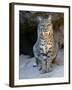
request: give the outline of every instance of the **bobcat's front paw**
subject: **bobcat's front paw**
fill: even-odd
[[[49,70],[46,72],[52,72],[53,68],[51,67],[47,69]]]
[[[41,69],[40,74],[44,74],[48,72],[46,70],[42,70]]]

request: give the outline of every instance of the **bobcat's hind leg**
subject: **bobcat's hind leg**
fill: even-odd
[[[52,64],[56,64],[56,58],[57,60],[56,55],[55,57],[52,61]]]

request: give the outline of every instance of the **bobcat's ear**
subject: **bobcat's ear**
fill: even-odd
[[[52,15],[49,15],[48,19],[48,23],[52,23]]]

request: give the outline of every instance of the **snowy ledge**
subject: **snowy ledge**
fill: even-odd
[[[41,73],[39,72],[37,67],[33,67],[33,65],[35,62],[35,58],[34,57],[32,58],[28,57],[30,56],[21,55],[19,58],[19,79],[26,79],[39,78],[46,78],[59,77],[63,77],[64,75],[64,67],[63,63],[64,59],[64,54],[62,49],[61,51],[59,51],[57,58],[58,58],[57,63],[59,64],[55,65],[54,64],[53,70],[51,72],[43,74],[39,74]]]

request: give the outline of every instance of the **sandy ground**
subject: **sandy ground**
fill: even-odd
[[[59,77],[63,77],[64,75],[64,63],[63,65],[64,60],[63,62],[64,58],[63,60],[64,56],[63,50],[61,50],[58,52],[57,61],[57,65],[55,65],[53,66],[53,70],[50,72],[44,74],[40,74],[40,73],[37,67],[33,67],[33,66],[35,63],[35,58],[34,57],[32,58],[28,57],[30,56],[21,55],[19,59],[19,79],[25,79],[38,78],[46,78]]]

